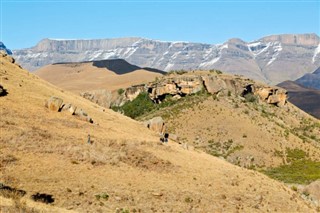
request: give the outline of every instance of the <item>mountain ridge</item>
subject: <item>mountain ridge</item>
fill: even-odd
[[[232,74],[239,74],[247,76],[251,78],[274,84],[287,80],[294,80],[312,71],[320,65],[320,55],[318,49],[320,45],[320,37],[316,34],[283,34],[281,35],[273,35],[264,37],[251,42],[246,42],[239,39],[230,39],[222,44],[207,44],[192,42],[176,42],[162,41],[135,37],[108,39],[80,40],[55,40],[45,39],[41,41],[34,47],[13,51],[14,55],[19,63],[26,68],[31,70],[35,70],[47,64],[70,61],[76,62],[119,58],[124,59],[130,63],[135,64],[141,67],[152,67],[166,71],[183,69],[187,70],[192,69],[220,69]]]

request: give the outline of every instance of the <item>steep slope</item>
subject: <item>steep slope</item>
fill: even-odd
[[[23,199],[28,199],[33,194],[39,192],[53,195],[55,207],[66,208],[75,212],[93,212],[136,211],[149,212],[153,211],[166,212],[218,212],[222,211],[231,212],[235,211],[254,212],[278,211],[283,212],[315,212],[296,193],[280,183],[256,172],[237,167],[202,152],[190,150],[184,150],[175,143],[171,142],[166,146],[156,142],[157,138],[154,134],[135,121],[107,109],[103,109],[95,104],[51,85],[13,63],[8,56],[1,55],[1,64],[0,68],[1,84],[9,93],[5,96],[0,97],[1,105],[0,126],[1,124],[0,145],[1,166],[0,183],[27,191]],[[66,112],[52,112],[44,107],[44,101],[53,95],[60,97],[65,101],[78,106],[87,111],[94,121],[94,125],[80,120]],[[7,202],[1,197],[0,207],[1,212],[11,211],[16,212],[31,208],[30,203],[21,201],[19,205]],[[88,132],[91,136],[92,144],[86,144]],[[52,208],[49,212],[63,212]],[[33,209],[38,210],[40,206],[34,205]],[[22,204],[23,209],[17,209]],[[3,197],[2,187],[0,192]]]
[[[163,71],[147,68],[143,68],[130,64],[124,60],[117,59],[106,60],[89,62],[69,63],[59,63],[46,66],[36,71],[35,74],[47,81],[61,88],[75,92],[82,92],[91,90],[104,89],[111,91],[131,86],[133,84],[138,84],[151,81],[158,77],[162,76]]]
[[[307,88],[293,81],[286,81],[279,84],[277,85],[279,86],[287,90],[288,90],[289,95],[289,99],[288,100],[295,105],[306,112],[320,119],[320,91],[315,89]],[[320,77],[318,81],[313,77],[310,78],[316,81],[313,83],[318,84],[320,79]],[[305,74],[305,79],[306,81],[307,77]],[[308,83],[305,84],[310,85],[311,88],[312,86]]]
[[[294,80],[318,68],[320,64],[320,40],[318,35],[314,34],[286,34],[269,36],[250,42],[246,42],[239,39],[231,39],[222,44],[208,44],[185,42],[168,42],[139,38],[98,39],[92,40],[63,40],[45,39],[39,42],[35,47],[13,51],[16,58],[22,66],[33,71],[43,66],[54,63],[61,62],[72,62],[87,61],[119,58],[124,59],[133,64],[143,67],[153,67],[165,71],[185,69],[219,69],[231,73],[244,75],[256,79],[275,84],[287,80]]]
[[[308,73],[303,76],[295,81],[296,82],[301,85],[302,85],[307,88],[311,88],[315,89],[320,90],[320,67],[312,73]],[[320,49],[319,50],[320,52]]]

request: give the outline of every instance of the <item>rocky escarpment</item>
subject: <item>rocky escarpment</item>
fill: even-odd
[[[128,88],[111,93],[103,90],[81,93],[81,96],[86,98],[104,107],[121,106],[127,102],[135,99],[140,93],[145,92],[147,93],[152,101],[159,104],[165,100],[168,95],[172,96],[173,101],[179,99],[185,96],[195,94],[201,92],[206,92],[216,96],[233,94],[237,96],[245,98],[250,95],[254,96],[259,100],[263,102],[281,107],[286,104],[287,96],[287,91],[279,87],[273,87],[238,76],[226,75],[216,71],[207,72],[202,71],[196,72],[186,73],[182,75],[178,74],[173,74],[167,75],[153,82],[146,84],[135,85]]]
[[[185,70],[196,69],[208,70],[209,69],[219,69],[232,74],[239,74],[268,83],[278,83],[287,80],[294,80],[306,73],[310,73],[320,66],[320,39],[318,35],[314,34],[288,34],[284,35],[276,35],[264,37],[251,42],[242,41],[241,39],[230,39],[222,44],[210,44],[186,42],[167,42],[141,38],[127,38],[107,39],[85,40],[63,40],[45,39],[39,42],[35,47],[13,51],[18,62],[28,69],[32,71],[49,64],[60,62],[72,62],[89,61],[109,59],[124,59],[130,63],[143,67],[151,67],[167,71],[185,69]]]
[[[213,95],[221,95],[236,94],[234,95],[245,97],[250,94],[256,96],[261,101],[281,107],[285,105],[287,97],[287,91],[278,87],[272,87],[259,83],[253,81],[249,79],[227,75],[223,75],[211,73],[196,73],[198,74],[174,75],[170,75],[148,85],[146,85],[146,91],[148,92],[149,96],[154,102],[159,103],[164,100],[167,95],[171,95],[175,99],[179,99],[184,96],[199,93],[197,92],[205,91]]]

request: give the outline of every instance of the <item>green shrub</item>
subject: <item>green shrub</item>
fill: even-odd
[[[102,199],[107,200],[109,199],[109,195],[108,194],[104,192],[105,193],[97,194],[95,196],[97,200],[98,200]]]
[[[127,102],[121,107],[116,107],[113,109],[119,109],[124,112],[125,115],[131,117],[131,118],[135,118],[145,113],[152,111],[155,107],[155,105],[151,99],[149,98],[148,93],[144,92],[142,93],[141,93],[132,101]]]
[[[291,149],[287,148],[286,150],[287,156],[287,161],[290,162],[294,162],[299,160],[303,160],[304,159],[308,156],[307,153],[302,150],[298,149]]]
[[[318,179],[320,179],[320,162],[316,162],[309,160],[300,160],[298,161],[292,162],[291,164],[287,165],[283,165],[275,168],[271,168],[265,171],[264,172],[264,173],[272,178],[288,183],[307,184],[314,181]]]
[[[121,88],[117,90],[118,95],[122,95],[125,91],[125,90]]]
[[[247,103],[248,102],[254,103],[258,101],[257,95],[256,97],[253,93],[248,93],[244,95],[244,97]]]

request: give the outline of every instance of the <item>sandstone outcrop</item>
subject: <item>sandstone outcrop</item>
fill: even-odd
[[[140,84],[142,85],[135,85],[130,87],[125,90],[125,96],[127,100],[131,101],[135,99],[140,93],[146,91],[146,85],[144,84]]]
[[[93,123],[93,121],[91,117],[89,116],[88,115],[83,109],[78,109],[75,111],[75,115],[77,116],[82,120],[86,121],[90,123]]]
[[[239,95],[243,92],[244,88],[247,83],[248,82],[241,82],[231,78],[225,78],[227,77],[222,78],[218,76],[214,75],[205,75],[207,76],[202,76],[203,83],[208,93],[213,94],[217,94],[221,93],[226,94],[229,92],[231,92],[237,95]]]
[[[60,111],[63,105],[63,100],[60,98],[52,96],[51,98],[50,96],[50,99],[46,101],[45,105],[49,110],[57,112]]]
[[[204,74],[206,73],[198,75],[177,75],[165,77],[161,79],[146,86],[144,90],[148,92],[150,97],[154,102],[159,103],[167,96],[165,95],[171,95],[178,98],[205,90],[207,92],[213,95],[229,95],[233,94],[237,96],[243,96],[248,93],[251,93],[259,98],[261,101],[281,107],[286,104],[287,96],[287,91],[283,89],[277,87],[273,87],[267,86],[263,84],[254,82],[249,79],[237,77],[238,78],[228,75],[224,75]],[[140,86],[140,90],[134,94],[137,96],[138,92],[144,91],[142,86]]]
[[[286,104],[287,96],[287,91],[283,89],[278,88],[266,87],[260,87],[262,88],[258,88],[254,93],[259,96],[260,99],[268,103],[268,104],[272,104],[276,105],[280,107],[284,106]]]
[[[61,110],[62,111],[69,111],[71,115],[75,115],[75,114],[77,107],[69,103],[65,103],[67,104],[64,104]]]
[[[164,134],[166,129],[164,119],[163,121],[162,117],[155,117],[149,120],[144,122],[144,125],[151,130],[160,134]]]
[[[151,99],[158,103],[159,103],[164,99],[166,95],[179,96],[183,96],[191,94],[194,94],[201,91],[204,87],[202,79],[200,76],[191,76],[185,75],[187,76],[181,75],[183,76],[176,76],[165,78],[164,77],[161,81],[157,81],[153,83],[149,84],[147,90]]]
[[[78,108],[74,105],[69,103],[63,103],[63,99],[56,97],[52,96],[52,97],[45,101],[45,107],[52,111],[57,112],[59,112],[68,111],[70,114],[75,116],[82,120],[86,121],[90,123],[93,123],[93,121],[91,117],[82,109]]]
[[[161,103],[169,94],[174,99],[179,99],[187,95],[195,94],[199,92],[206,92],[213,95],[244,96],[249,93],[257,97],[263,102],[281,107],[286,104],[287,96],[287,91],[278,87],[272,87],[261,83],[255,82],[247,78],[242,77],[203,71],[196,71],[191,74],[187,73],[182,75],[176,74],[170,74],[148,84],[135,85],[122,90],[112,92],[112,93],[106,90],[97,90],[81,93],[81,96],[104,107],[109,108],[113,106],[121,106],[127,102],[135,99],[140,93],[144,92],[148,93],[150,99],[157,103]]]
[[[96,90],[88,91],[80,93],[80,97],[81,96],[91,101],[100,105],[101,106],[108,108],[112,105],[112,98],[113,96],[111,92],[107,90],[103,89],[101,90]]]
[[[320,180],[316,180],[318,181],[315,181],[311,183],[307,186],[306,186],[304,190],[309,193],[309,194],[320,202]]]

